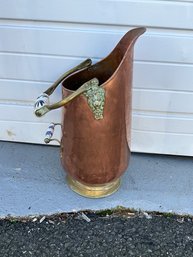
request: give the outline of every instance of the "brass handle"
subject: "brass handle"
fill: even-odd
[[[53,85],[47,89],[44,93],[48,95],[51,95],[59,84],[68,76],[74,72],[79,70],[84,69],[90,66],[91,66],[92,62],[92,60],[91,59],[87,59],[81,63],[73,68],[66,72],[60,77],[55,81]]]
[[[74,72],[79,70],[84,69],[90,66],[91,66],[92,62],[91,59],[87,59],[75,67],[66,72],[61,76],[58,79],[58,80],[53,83],[52,86],[51,86],[39,96],[37,98],[34,107],[34,112],[37,117],[40,117],[46,113],[48,111],[44,112],[43,110],[41,111],[42,107],[45,111],[47,109],[43,107],[45,106],[49,106],[49,97],[55,90],[60,83],[68,76]],[[43,113],[41,116],[41,112]]]
[[[76,97],[84,92],[85,92],[93,87],[93,85],[98,86],[99,84],[99,82],[97,78],[93,78],[85,83],[83,85],[70,95],[64,99],[56,103],[51,105],[47,104],[43,105],[38,109],[35,110],[35,113],[37,117],[40,117],[44,115],[48,112],[54,109],[56,109],[62,106],[63,106],[68,103]],[[45,97],[46,99],[46,96]]]
[[[50,123],[50,124],[47,130],[46,130],[44,142],[47,144],[51,142],[52,141],[57,141],[60,145],[60,141],[57,139],[52,138],[54,133],[55,126],[60,125],[61,127],[61,124],[59,123]]]

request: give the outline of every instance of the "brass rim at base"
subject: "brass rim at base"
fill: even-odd
[[[80,182],[79,182],[71,177],[67,176],[67,182],[69,186],[72,190],[80,195],[91,198],[100,198],[108,196],[112,194],[117,191],[120,185],[120,178],[112,182],[103,184],[95,185],[97,184],[90,185],[92,184],[84,184]]]

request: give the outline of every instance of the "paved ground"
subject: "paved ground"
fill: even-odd
[[[80,213],[49,217],[33,218],[29,221],[26,220],[20,221],[13,219],[0,221],[0,257],[56,257],[60,256],[85,257],[112,257],[114,256],[119,257],[128,256],[143,257],[150,256],[154,257],[158,256],[168,257],[193,257],[193,219],[189,217],[184,218],[175,216],[161,215],[142,213],[135,214],[125,210],[120,213],[114,213],[108,216],[106,212],[97,214],[93,213],[85,213],[86,217]]]
[[[0,220],[0,257],[43,257],[68,256],[97,257],[130,256],[143,257],[150,256],[154,257],[159,256],[193,257],[193,218],[172,216],[171,213],[186,214],[193,215],[193,174],[192,170],[193,159],[186,157],[164,156],[144,154],[132,154],[131,162],[127,171],[123,177],[121,187],[118,192],[109,197],[102,199],[90,199],[82,197],[72,192],[66,184],[64,172],[60,165],[59,154],[59,148],[55,147],[0,142],[0,217],[7,218]],[[107,212],[93,213],[84,210],[98,210],[122,206],[129,208],[140,209],[144,212],[135,214],[121,209],[120,213],[114,213],[107,217]],[[65,214],[52,217],[45,216],[29,218],[29,215],[49,215],[47,214],[77,211],[72,214]],[[166,215],[150,215],[143,211],[149,211],[170,212]],[[22,218],[27,215],[28,219]]]
[[[60,164],[58,147],[44,146],[16,143],[0,142],[0,217],[5,217],[9,214],[13,216],[22,216],[38,214],[42,215],[63,212],[69,212],[88,209],[93,210],[97,210],[119,206],[149,211],[172,212],[193,214],[193,158],[184,157],[142,154],[132,154],[129,167],[122,180],[122,184],[118,192],[109,197],[101,199],[87,199],[76,194],[69,189],[65,179],[65,173]]]

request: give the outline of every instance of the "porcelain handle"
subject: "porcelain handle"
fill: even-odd
[[[38,96],[34,105],[34,111],[36,114],[36,111],[40,109],[46,105],[49,105],[49,95],[45,94],[47,93],[42,93],[42,94]]]
[[[54,132],[55,126],[60,125],[61,127],[61,124],[59,123],[50,123],[50,124],[47,130],[46,131],[44,141],[46,144],[50,143],[52,141],[57,141],[60,145],[60,141],[57,139],[52,138],[54,134]]]

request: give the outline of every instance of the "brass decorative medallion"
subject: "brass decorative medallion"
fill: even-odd
[[[105,92],[104,88],[100,87],[97,79],[94,79],[90,81],[92,82],[88,84],[88,86],[87,90],[83,93],[87,98],[88,104],[90,108],[93,113],[95,119],[98,120],[103,119],[104,115],[103,116],[104,111],[105,97]]]

